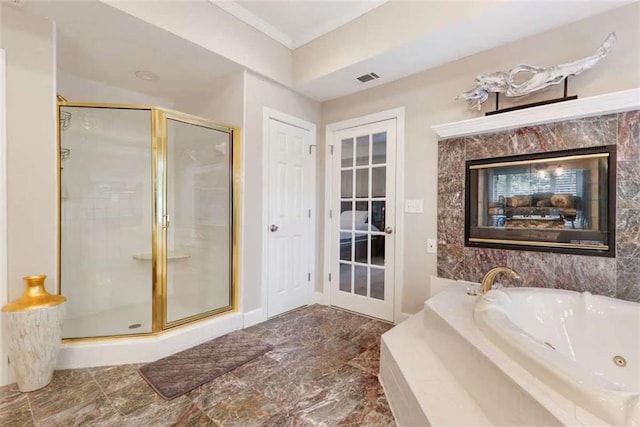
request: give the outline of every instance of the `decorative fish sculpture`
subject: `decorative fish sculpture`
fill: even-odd
[[[616,41],[616,34],[611,32],[594,54],[585,58],[573,62],[545,67],[526,65],[517,65],[510,70],[481,74],[475,78],[476,87],[456,97],[456,99],[467,100],[471,106],[480,111],[481,104],[487,100],[491,92],[502,93],[509,97],[516,97],[526,95],[550,86],[561,83],[566,77],[578,75],[593,67],[605,58]],[[529,73],[532,77],[521,83],[516,83],[516,76],[520,73]]]

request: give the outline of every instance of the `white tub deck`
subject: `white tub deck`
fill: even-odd
[[[604,426],[608,424],[540,382],[488,340],[475,324],[473,317],[473,309],[476,299],[465,294],[466,285],[451,281],[444,281],[448,284],[443,291],[425,303],[425,309],[383,335],[382,340],[380,377],[399,426],[459,426],[504,425],[539,426]]]

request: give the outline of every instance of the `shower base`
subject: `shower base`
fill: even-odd
[[[73,317],[67,317],[64,322],[62,334],[63,338],[79,338],[112,336],[147,333],[152,332],[152,325],[151,302],[149,302],[125,306],[88,315]],[[168,307],[168,320],[178,320],[211,310],[211,305],[195,304],[185,299],[176,298],[172,297],[171,303]],[[222,306],[226,305],[227,298],[220,298],[215,305]]]
[[[242,313],[236,312],[229,312],[207,319],[180,326],[155,335],[139,336],[124,339],[106,337],[99,340],[88,340],[63,342],[61,346],[56,369],[62,369],[81,368],[134,363],[147,363],[202,343],[239,329],[243,327],[244,317]],[[128,326],[129,319],[122,324]]]

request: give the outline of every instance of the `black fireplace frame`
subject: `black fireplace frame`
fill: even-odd
[[[617,186],[616,145],[605,145],[601,146],[536,153],[469,160],[465,161],[465,206],[464,243],[465,247],[487,248],[513,250],[558,253],[602,257],[615,257],[616,251],[616,192]],[[607,249],[600,249],[544,245],[541,241],[537,244],[515,243],[508,243],[508,240],[501,240],[494,242],[486,242],[470,241],[471,210],[471,171],[470,166],[474,166],[495,163],[503,163],[555,158],[599,153],[608,153],[607,194]]]

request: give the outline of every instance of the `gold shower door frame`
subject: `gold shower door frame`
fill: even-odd
[[[62,213],[61,140],[60,112],[62,107],[74,107],[141,110],[148,110],[151,114],[152,206],[152,332],[94,337],[68,338],[62,341],[106,340],[116,338],[131,338],[154,335],[178,326],[209,318],[219,314],[238,311],[240,205],[241,195],[241,132],[239,128],[215,122],[196,116],[164,108],[139,105],[99,103],[68,102],[58,98],[57,111],[58,117],[57,126],[58,232],[58,270],[57,291],[60,295],[62,289],[61,278]],[[223,132],[230,135],[231,163],[229,183],[232,187],[230,205],[230,248],[231,260],[230,264],[229,305],[171,322],[167,322],[167,203],[167,123],[168,119]]]

